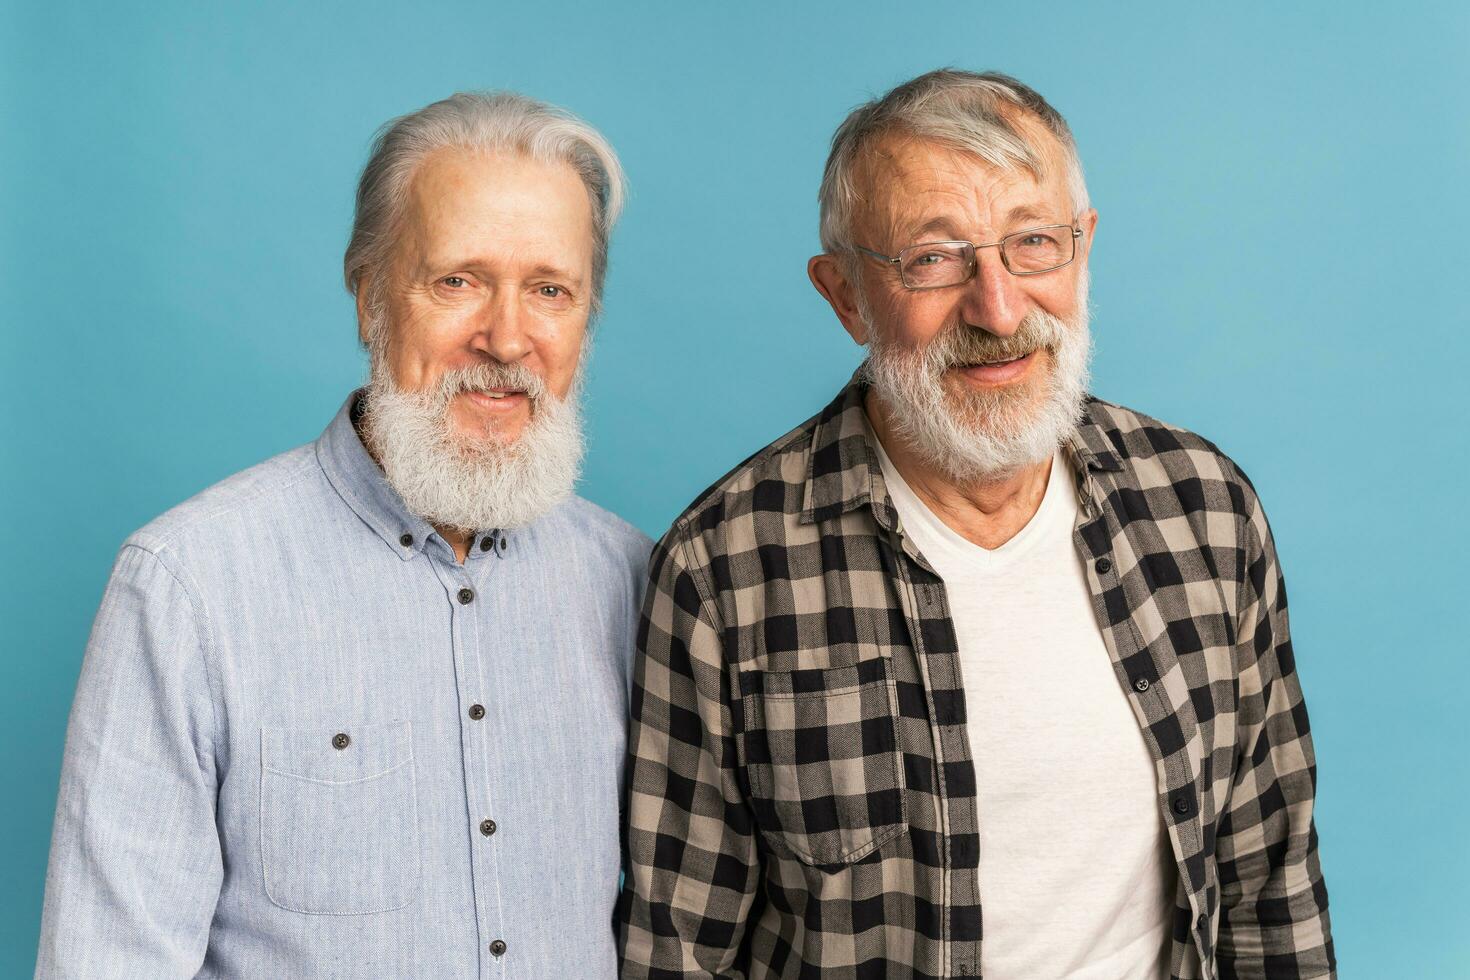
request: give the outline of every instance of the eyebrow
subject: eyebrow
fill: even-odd
[[[543,263],[535,266],[530,270],[530,277],[545,277],[567,281],[577,284],[581,284],[581,277],[568,268]]]
[[[927,241],[923,236],[935,233],[952,236],[949,240],[962,240],[954,237],[960,234],[955,224],[947,217],[936,217],[911,230],[908,237],[911,244]],[[1028,205],[1017,205],[1006,214],[1006,226],[1013,226],[1018,223],[1025,222],[1032,226],[1067,223],[1063,221],[1053,221]]]
[[[1047,223],[1051,220],[1027,205],[1019,205],[1011,210],[1007,216],[1007,223],[1010,224],[1023,221],[1031,222]]]
[[[484,256],[472,256],[468,258],[457,259],[447,258],[426,263],[424,267],[426,274],[435,276],[449,274],[443,270],[462,269],[471,270],[492,267],[497,263]],[[530,266],[522,278],[533,278],[544,277],[558,280],[581,286],[584,278],[569,268],[543,262]]]

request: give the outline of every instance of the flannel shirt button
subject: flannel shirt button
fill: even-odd
[[[1149,679],[1141,676],[1134,679],[1133,684],[1134,689],[1140,693],[1146,692],[1151,687]]]
[[[1096,560],[1094,567],[1098,573],[1104,574],[1110,571],[1112,567],[1112,563],[1110,559],[1106,557],[1101,557]]]
[[[498,939],[490,942],[489,950],[493,956],[498,957],[503,956],[507,949],[507,944],[503,941]]]
[[[485,709],[482,705],[477,703],[472,705],[468,710],[468,715],[470,719],[477,721],[483,719],[485,715]]]
[[[342,750],[347,748],[351,741],[349,736],[345,733],[338,733],[332,737],[331,743],[335,749]]]
[[[458,601],[462,604],[466,605],[472,602],[474,598],[474,591],[468,588],[463,588],[458,591],[457,595]]]
[[[485,819],[479,824],[479,829],[483,836],[488,837],[496,833],[497,825],[493,819]]]
[[[413,535],[409,533],[405,533],[400,536],[399,541],[403,547],[412,547],[414,540]]]
[[[1183,815],[1187,814],[1190,809],[1190,804],[1188,798],[1182,795],[1174,798],[1172,802],[1172,808],[1176,814]]]
[[[489,552],[494,546],[494,538],[491,536],[486,536],[481,540],[480,549],[483,552]]]

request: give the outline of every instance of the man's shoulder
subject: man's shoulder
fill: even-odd
[[[138,547],[160,556],[185,552],[195,547],[222,548],[221,525],[262,529],[301,507],[300,494],[305,482],[312,493],[327,485],[316,456],[315,443],[308,443],[261,462],[224,479],[161,514],[129,536],[124,545]],[[321,488],[310,483],[314,478],[320,480]]]
[[[1168,485],[1178,490],[1192,489],[1206,481],[1224,488],[1229,496],[1231,510],[1241,513],[1255,494],[1254,486],[1238,463],[1210,439],[1185,427],[1167,422],[1130,407],[1089,396],[1085,406],[1088,419],[1106,441],[1122,467],[1141,490]]]
[[[554,533],[560,533],[581,552],[601,556],[616,562],[635,566],[640,573],[644,569],[653,541],[635,526],[613,513],[582,497],[573,495],[548,514],[547,528]]]
[[[812,452],[815,431],[827,413],[819,413],[747,457],[696,496],[674,522],[674,529],[705,530],[729,517],[750,510],[758,497],[762,510],[782,511],[792,515],[800,513],[805,504],[804,493],[812,468]]]

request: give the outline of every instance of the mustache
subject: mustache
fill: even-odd
[[[1053,352],[1064,339],[1065,324],[1059,319],[1039,310],[1033,310],[1024,317],[1013,335],[1002,337],[976,326],[959,322],[948,327],[926,345],[924,359],[931,370],[938,372],[954,367],[990,361],[1006,360],[1026,355],[1044,347]]]
[[[464,367],[448,370],[440,378],[434,390],[434,395],[439,404],[445,404],[456,395],[468,392],[485,393],[495,389],[512,389],[523,391],[535,406],[549,393],[545,381],[523,364],[518,362],[509,364],[488,361]]]

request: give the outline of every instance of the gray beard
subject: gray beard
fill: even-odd
[[[864,373],[886,413],[895,436],[921,461],[959,483],[999,480],[1051,457],[1081,419],[1087,390],[1091,342],[1087,310],[1087,282],[1080,282],[1078,312],[1066,321],[1038,310],[1027,314],[1016,333],[1006,339],[967,324],[952,325],[920,349],[887,342],[873,326],[870,310],[861,310],[872,338]],[[1040,348],[1050,351],[1048,373],[1017,385],[986,391],[946,386],[945,373],[954,366],[1014,357]]]
[[[421,393],[398,390],[382,358],[374,355],[362,424],[363,440],[409,511],[436,526],[468,533],[524,527],[570,496],[578,478],[585,447],[579,403],[587,350],[585,344],[575,380],[565,400],[550,394],[541,378],[520,364],[485,363],[444,373],[437,385]],[[447,414],[451,398],[463,391],[484,391],[498,386],[525,389],[533,410],[517,439],[507,442],[491,431],[472,433],[460,432]]]

